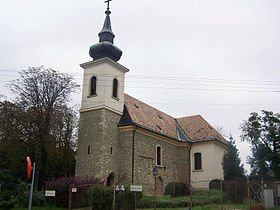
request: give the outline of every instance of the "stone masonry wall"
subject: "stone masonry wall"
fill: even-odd
[[[79,131],[78,142],[77,158],[76,167],[76,175],[82,177],[95,175],[103,179],[107,178],[110,173],[113,172],[117,173],[119,168],[118,167],[119,162],[118,161],[118,129],[117,125],[121,116],[117,114],[106,109],[99,109],[80,113]],[[91,151],[88,155],[88,148],[90,145]]]
[[[163,194],[167,184],[170,182],[182,182],[187,183],[189,175],[188,174],[189,163],[188,162],[188,146],[180,147],[144,134],[136,132],[135,141],[135,184],[139,184],[143,185],[145,193],[149,194],[153,194],[154,188],[154,179],[152,170],[156,163],[156,147],[159,146],[162,148],[162,167],[158,167],[158,176],[163,180],[162,192]]]

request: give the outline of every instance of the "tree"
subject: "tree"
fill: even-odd
[[[243,177],[244,175],[244,168],[242,163],[241,165],[241,161],[240,159],[238,150],[236,147],[235,142],[232,137],[230,137],[230,141],[227,149],[225,153],[224,154],[222,162],[224,174],[224,180],[226,181],[231,180],[238,177]]]
[[[241,139],[248,142],[251,146],[252,155],[249,159],[249,163],[251,167],[251,175],[256,177],[275,178],[280,179],[280,114],[276,113],[275,115],[273,112],[263,110],[261,116],[255,112],[251,113],[247,121],[245,121],[241,124],[241,128],[242,132]]]
[[[43,182],[51,178],[61,175],[69,175],[73,174],[75,161],[74,153],[75,145],[75,135],[77,120],[76,114],[74,110],[67,105],[70,100],[70,94],[78,90],[79,86],[70,75],[61,73],[51,69],[47,69],[42,66],[29,68],[20,72],[20,78],[11,82],[9,86],[11,90],[16,96],[15,102],[1,102],[1,117],[0,134],[6,134],[1,137],[0,142],[6,149],[8,146],[12,147],[12,141],[15,147],[20,146],[19,149],[23,154],[17,156],[16,152],[12,153],[17,157],[21,159],[24,154],[30,156],[36,163],[36,167],[35,182],[36,186],[42,186]],[[12,158],[7,158],[6,163],[15,163],[18,161],[12,161]],[[22,164],[25,164],[25,156],[22,160]],[[70,169],[64,165],[69,164]]]

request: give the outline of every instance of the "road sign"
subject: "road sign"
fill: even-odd
[[[45,196],[48,197],[55,197],[55,190],[45,190]]]
[[[142,192],[142,185],[131,185],[130,187],[130,191],[141,192]]]
[[[77,191],[77,187],[72,187],[72,193],[76,193]]]

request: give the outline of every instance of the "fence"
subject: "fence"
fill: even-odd
[[[225,182],[221,180],[202,180],[195,182],[190,183],[192,184],[187,184],[187,189],[190,195],[189,198],[189,209],[192,209],[193,205],[193,196],[196,190],[203,188],[196,188],[192,186],[206,186],[206,182],[208,186],[207,188],[219,190],[220,194],[219,201],[219,209],[225,209],[224,205],[225,199],[225,194],[230,197],[230,200],[234,200],[237,203],[244,199],[248,198],[248,205],[251,210],[262,209],[268,205],[270,205],[273,201],[273,205],[279,205],[280,195],[280,181],[273,181],[245,180],[240,178]],[[89,203],[88,197],[87,195],[87,191],[90,185],[86,185],[74,186],[72,185],[69,190],[69,209],[80,207],[86,207]],[[270,204],[266,202],[267,198],[270,202]]]

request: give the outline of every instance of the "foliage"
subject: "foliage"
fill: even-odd
[[[180,197],[172,198],[168,195],[163,195],[165,196],[157,196],[156,201],[156,206],[159,208],[166,208],[183,207],[188,206],[189,202],[189,199],[186,197]],[[137,205],[138,208],[152,208],[154,204],[154,197],[145,195]]]
[[[241,163],[241,159],[240,159],[238,150],[236,147],[235,142],[231,136],[230,141],[228,147],[225,153],[224,154],[222,162],[224,174],[224,180],[227,181],[232,179],[236,177],[240,177],[244,176],[244,168],[242,164]]]
[[[131,210],[135,209],[135,197],[136,199],[136,205],[142,199],[143,195],[143,193],[141,192],[134,192],[130,191],[130,185],[126,185],[124,186],[125,190],[123,191],[116,191],[116,209],[125,210]]]
[[[78,89],[77,83],[73,81],[73,78],[67,74],[59,73],[51,69],[47,69],[43,67],[34,67],[20,72],[20,78],[8,84],[11,90],[16,96],[15,102],[7,101],[0,102],[0,170],[9,168],[13,176],[23,179],[26,178],[26,157],[30,156],[32,161],[36,162],[35,189],[38,189],[38,185],[42,186],[43,182],[54,177],[68,176],[74,174],[75,162],[75,146],[77,126],[77,112],[66,104],[70,101],[70,94]],[[58,166],[60,170],[56,170]]]
[[[50,206],[39,207],[37,206],[32,206],[32,210],[66,210],[69,208],[65,209],[67,208],[61,208]],[[29,210],[26,208],[12,208],[14,209],[10,209],[13,210]]]
[[[93,210],[111,210],[112,206],[113,194],[113,188],[107,187],[105,187],[101,185],[95,185],[89,188],[89,194]]]
[[[114,189],[110,187],[106,187],[101,185],[94,185],[89,188],[88,192],[91,199],[92,209],[97,210],[107,210],[105,209],[111,210],[112,206],[113,198],[113,193]],[[116,199],[115,201],[116,209],[125,210],[131,210],[135,209],[135,193],[136,193],[136,203],[137,203],[141,200],[143,196],[142,192],[133,192],[130,191],[130,185],[126,185],[124,186],[125,190],[123,191],[115,191]]]
[[[259,177],[280,179],[280,153],[279,155],[280,147],[280,114],[278,113],[274,114],[273,112],[263,110],[261,116],[255,112],[251,113],[249,118],[241,124],[241,128],[242,132],[241,139],[248,142],[251,146],[252,155],[249,159],[249,163],[251,167],[251,175],[255,178],[261,178]]]
[[[0,172],[0,183],[2,187],[0,195],[0,209],[8,209],[14,207],[18,208],[21,207],[27,207],[28,203],[29,195],[29,184],[23,181],[19,180],[15,180],[10,174],[8,170],[3,170],[5,171]],[[40,206],[44,204],[45,200],[45,198],[42,192],[35,192],[37,193],[33,193],[33,197],[32,202],[35,205]]]
[[[219,204],[220,202],[220,191],[218,190],[198,190],[193,193],[193,206],[201,206],[209,204],[214,204],[212,203]],[[167,195],[163,195],[165,196],[157,196],[156,201],[157,199],[157,207],[162,208],[168,208],[185,207],[189,206],[189,200],[190,200],[189,196],[173,198]],[[145,195],[143,198],[137,205],[138,208],[152,208],[153,206],[153,201],[154,197]],[[227,201],[227,197],[225,193],[223,193],[223,199],[225,203]]]
[[[236,203],[243,203],[243,202],[247,195],[247,185],[246,181],[244,177],[235,177],[235,178],[229,181],[228,180],[227,187],[227,193],[231,202]]]
[[[49,202],[54,204],[59,207],[67,207],[68,205],[69,191],[70,186],[72,185],[77,187],[79,191],[84,188],[89,186],[90,185],[99,184],[103,184],[103,183],[100,178],[92,177],[81,178],[79,177],[63,177],[48,181],[45,184],[45,190],[55,190],[57,195],[53,198],[49,198],[48,200]],[[88,205],[88,201],[86,197],[84,202]]]
[[[184,196],[188,195],[190,191],[189,190],[189,189],[185,183],[169,182],[171,183],[168,183],[165,189],[164,195],[170,195],[171,197],[175,197]]]
[[[220,185],[221,180],[219,179],[214,179],[210,181],[209,184],[209,189],[212,190],[212,189],[215,190],[220,190],[221,186]],[[226,190],[226,182],[222,180],[222,189],[225,190]]]
[[[219,204],[220,202],[221,194],[220,190],[196,190],[193,195],[193,206],[201,206],[213,203]],[[223,201],[226,202],[228,198],[225,192],[223,190]]]

